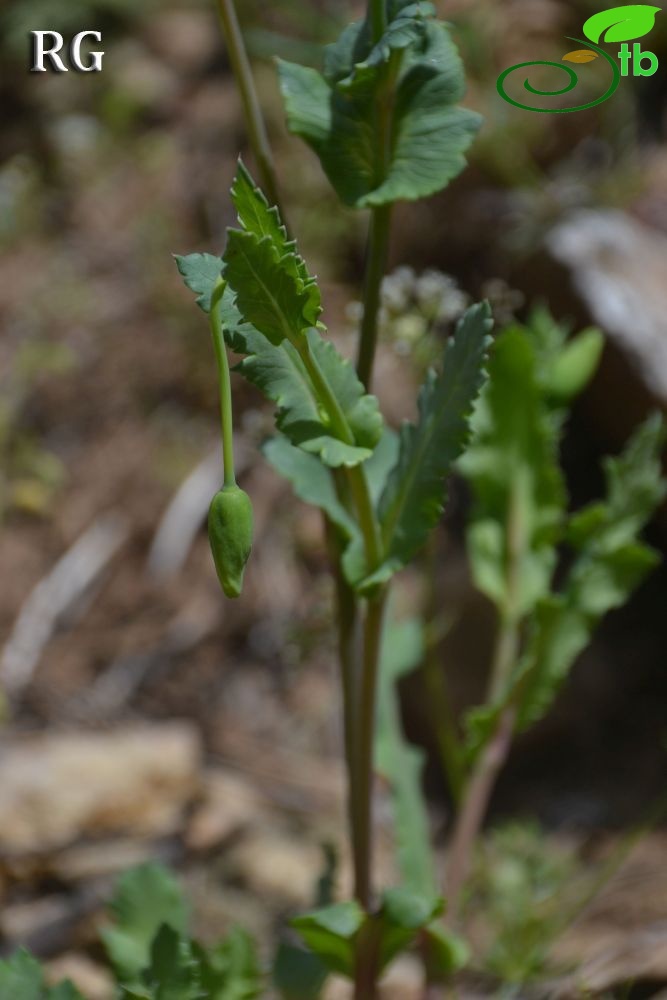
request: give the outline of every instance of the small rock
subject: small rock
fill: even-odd
[[[196,728],[184,722],[154,725],[137,725],[103,733],[64,733],[4,741],[0,763],[0,856],[45,852],[66,846],[80,837],[127,833],[143,836],[165,835],[179,828],[184,807],[197,790],[201,753],[199,737]]]

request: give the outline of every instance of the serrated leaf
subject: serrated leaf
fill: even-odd
[[[400,677],[416,668],[424,657],[423,624],[416,619],[390,625],[385,634],[381,661],[378,703],[378,719],[375,744],[376,767],[389,784],[394,822],[394,834],[398,864],[403,881],[408,889],[426,896],[432,895],[436,882],[435,866],[431,846],[430,826],[422,786],[424,752],[407,741],[403,732],[396,683]]]
[[[430,372],[419,394],[419,419],[417,424],[405,423],[401,429],[399,460],[390,475],[380,501],[379,507],[386,557],[380,569],[369,581],[386,577],[410,561],[423,545],[442,514],[446,498],[445,481],[468,439],[471,412],[485,376],[484,367],[492,322],[488,304],[472,306],[458,324],[455,335],[447,342],[441,374]]]
[[[400,199],[412,200],[433,194],[446,186],[465,166],[464,155],[481,123],[479,115],[455,106],[463,95],[464,79],[460,60],[445,24],[414,17],[401,17],[400,31],[390,24],[388,35],[358,64],[363,32],[348,29],[341,43],[328,55],[329,80],[314,70],[279,60],[279,76],[290,130],[301,136],[320,158],[322,166],[336,192],[345,203],[358,208],[384,205]],[[395,90],[388,156],[378,106],[379,92],[385,84],[385,69],[389,56],[398,51],[403,59]]]
[[[651,31],[655,22],[655,16],[662,8],[643,4],[630,4],[601,11],[593,15],[584,23],[583,30],[585,36],[595,43],[602,41],[611,43],[628,41],[643,37]]]
[[[167,925],[177,932],[184,933],[188,918],[187,908],[180,887],[169,871],[156,863],[147,863],[125,873],[119,880],[110,907],[115,926],[102,929],[102,938],[109,957],[121,981],[132,983],[138,981],[140,972],[148,965],[152,942],[161,925]]]
[[[296,250],[296,241],[289,239],[286,228],[281,220],[277,207],[270,206],[265,196],[245,167],[240,158],[231,190],[232,200],[236,209],[238,220],[244,231],[252,234],[258,238],[268,237],[281,258],[287,257],[304,287],[316,286],[315,278],[309,274],[305,262]],[[315,287],[312,292],[313,300],[319,307],[319,293]]]
[[[556,560],[556,546],[564,519],[565,493],[557,455],[559,421],[553,418],[544,401],[535,346],[529,331],[518,326],[506,330],[496,339],[489,364],[489,378],[475,415],[473,439],[458,466],[473,491],[473,507],[468,532],[468,549],[475,583],[494,603],[501,613],[517,620],[528,614],[549,591]]]
[[[309,949],[322,960],[328,969],[349,977],[353,975],[355,951],[354,941],[365,920],[363,911],[356,901],[348,901],[334,904],[295,918],[291,922]]]
[[[222,266],[221,258],[208,253],[192,253],[187,255],[174,255],[174,260],[186,286],[197,295],[196,303],[206,312],[210,312],[213,290],[221,274]]]
[[[259,238],[266,236],[270,237],[274,245],[286,252],[293,249],[295,244],[288,240],[286,229],[275,206],[270,206],[262,191],[256,184],[240,158],[237,164],[237,171],[231,186],[231,197],[237,213],[238,221],[244,230],[253,234]]]
[[[312,351],[332,389],[355,437],[355,445],[348,444],[335,436],[297,351],[289,343],[275,349],[260,337],[246,337],[246,345],[252,352],[235,368],[278,406],[276,422],[278,428],[293,444],[318,457],[330,467],[353,466],[369,458],[382,432],[382,419],[376,398],[366,394],[351,364],[340,356],[333,345],[320,337],[312,328],[306,334]]]
[[[282,255],[270,236],[258,238],[254,233],[232,229],[228,231],[227,245],[223,257],[223,277],[235,294],[237,306],[245,321],[250,323],[272,343],[277,346],[285,339],[289,340],[317,323],[321,310],[319,290],[314,282],[304,283],[299,271],[295,255]]]
[[[607,500],[591,505],[575,516],[569,538],[579,551],[559,594],[551,595],[539,604],[532,622],[526,651],[520,666],[521,702],[519,725],[522,729],[542,717],[551,704],[577,657],[587,645],[598,622],[610,610],[623,604],[659,560],[657,554],[636,537],[667,493],[667,485],[662,477],[660,453],[665,437],[662,419],[656,415],[640,427],[620,457],[606,460]]]
[[[225,341],[234,352],[246,356],[235,369],[278,406],[277,426],[294,445],[318,457],[332,467],[343,465],[352,466],[369,458],[382,434],[383,422],[376,397],[366,394],[350,362],[342,358],[331,343],[324,340],[312,329],[305,334],[318,363],[335,394],[355,438],[355,445],[350,445],[335,436],[298,352],[291,344],[285,342],[276,347],[241,315],[232,288],[225,287],[220,304],[220,311]],[[207,271],[198,271],[199,276],[204,275],[197,288],[205,312],[210,308],[210,297],[218,276],[217,270],[210,266]]]
[[[250,935],[240,927],[233,927],[222,942],[207,951],[198,945],[193,945],[193,954],[198,966],[198,981],[201,991],[200,996],[209,1000],[254,1000],[262,994],[263,986],[263,978],[255,944]]]

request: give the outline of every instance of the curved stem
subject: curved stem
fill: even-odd
[[[235,9],[233,0],[218,0],[218,9],[223,32],[227,45],[230,62],[241,97],[250,144],[257,163],[263,189],[270,203],[278,207],[282,218],[276,176],[272,153],[252,73]]]
[[[218,369],[220,400],[220,412],[223,458],[224,486],[236,486],[233,446],[233,421],[232,398],[229,366],[221,319],[220,307],[225,285],[222,279],[218,279],[212,297],[211,307],[209,315],[210,326]]]

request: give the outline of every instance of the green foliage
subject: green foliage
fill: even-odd
[[[383,894],[381,908],[375,920],[379,942],[379,969],[384,970],[397,955],[408,948],[417,938],[419,933],[443,913],[444,905],[440,898],[433,899],[433,882],[426,896],[404,887],[387,889]]]
[[[464,940],[458,935],[437,922],[433,922],[423,930],[420,936],[420,949],[424,959],[426,976],[429,983],[446,983],[451,976],[466,966],[470,958],[470,949]]]
[[[193,956],[190,943],[169,926],[163,923],[152,941],[150,953],[150,963],[141,976],[144,985],[137,987],[130,987],[127,992],[131,1000],[199,1000],[201,995],[197,964]]]
[[[593,375],[602,347],[599,332],[590,329],[567,341],[567,332],[543,310],[537,310],[526,327],[515,325],[502,332],[495,342],[489,366],[489,379],[474,417],[474,438],[459,466],[471,486],[474,503],[468,531],[468,547],[475,583],[495,604],[501,621],[525,628],[525,643],[496,701],[475,708],[467,715],[468,751],[474,756],[492,735],[503,706],[512,700],[517,708],[517,724],[521,729],[540,718],[548,709],[578,655],[583,651],[603,614],[625,602],[657,560],[637,536],[665,494],[659,457],[664,437],[661,419],[655,416],[639,429],[620,458],[606,460],[607,500],[593,503],[569,519],[566,492],[559,464],[560,435],[569,403]],[[554,578],[562,544],[572,549],[574,557],[557,588]]]
[[[557,428],[543,402],[537,355],[529,331],[516,327],[505,331],[496,339],[489,364],[489,378],[473,420],[474,434],[469,447],[459,466],[472,488],[474,503],[468,530],[468,549],[475,583],[497,606],[501,615],[516,619],[530,612],[548,591],[556,559],[555,543],[560,533],[565,499],[562,477],[557,462]]]
[[[624,42],[642,37],[649,33],[654,26],[656,14],[660,11],[660,7],[642,4],[633,4],[613,8],[598,12],[587,19],[583,27],[584,34],[592,41],[596,43],[602,40],[609,43]]]
[[[349,26],[326,54],[324,75],[310,68],[279,60],[280,82],[290,130],[303,138],[319,157],[324,171],[343,202],[358,208],[384,205],[400,199],[414,200],[438,192],[465,167],[464,155],[481,123],[478,115],[457,106],[464,93],[464,78],[461,64],[447,26],[432,19],[432,5],[400,2],[390,5],[388,26],[383,37],[374,45],[366,21]]]
[[[111,927],[103,929],[102,936],[109,957],[121,981],[134,983],[149,961],[151,945],[161,926],[165,925],[180,933],[185,933],[188,917],[188,911],[180,887],[170,872],[159,864],[147,863],[125,873],[119,880],[109,908],[115,921]]]
[[[354,945],[356,937],[363,925],[365,919],[364,912],[356,901],[335,903],[292,919],[292,926],[296,929],[306,945],[330,970],[349,977],[353,977],[355,949]]]
[[[429,930],[443,909],[443,901],[433,897],[431,886],[427,895],[403,887],[384,890],[377,913],[366,914],[355,901],[336,903],[296,918],[291,922],[308,947],[330,971],[349,978],[354,978],[356,952],[362,940],[372,940],[378,972],[383,971],[397,955],[415,943],[423,932]]]
[[[664,424],[656,414],[639,427],[620,456],[605,460],[607,495],[605,501],[592,503],[570,519],[567,538],[576,555],[559,591],[548,596],[537,608],[519,673],[521,695],[519,725],[524,727],[540,718],[548,709],[577,656],[586,647],[596,626],[604,614],[624,603],[659,560],[659,555],[638,539],[638,535],[667,493],[667,484],[662,476],[660,456],[665,440]]]
[[[253,940],[241,928],[232,928],[227,937],[211,948],[206,948],[190,939],[187,933],[187,907],[178,885],[172,875],[159,864],[148,863],[129,871],[120,878],[110,908],[113,924],[102,931],[103,941],[117,976],[120,997],[132,1000],[254,1000],[262,994],[263,979]],[[45,986],[41,965],[25,951],[20,951],[7,961],[0,961],[0,999],[5,1000],[85,1000],[70,982],[64,982],[49,988]]]
[[[549,967],[549,954],[555,937],[566,924],[568,912],[576,911],[582,891],[582,887],[575,859],[567,849],[550,844],[537,826],[530,824],[510,823],[495,830],[488,836],[479,852],[471,881],[471,902],[482,915],[489,930],[490,946],[483,958],[484,967],[505,983],[516,985],[559,971]]]
[[[424,752],[408,742],[403,733],[396,685],[399,679],[414,669],[422,662],[424,654],[423,625],[417,620],[407,620],[387,628],[380,670],[379,706],[376,739],[376,760],[378,770],[389,784],[394,815],[394,833],[399,865],[403,881],[407,888],[425,895],[431,892],[437,881],[432,851],[428,816],[421,785],[424,761]]]
[[[43,970],[38,962],[23,949],[7,960],[0,962],[0,999],[5,1000],[83,1000],[80,994],[68,980],[50,988],[45,985]]]
[[[275,960],[273,972],[273,981],[283,1000],[313,1000],[318,997],[329,973],[327,967],[317,955],[301,947],[285,942],[281,942]]]
[[[294,445],[318,457],[329,467],[357,465],[369,457],[382,432],[382,419],[375,396],[366,394],[352,367],[315,329],[320,309],[318,291],[292,241],[288,240],[275,208],[270,208],[241,163],[232,189],[243,230],[229,230],[227,249],[222,259],[200,254],[175,257],[186,285],[198,295],[197,302],[206,312],[210,307],[212,293],[221,272],[227,284],[220,303],[224,337],[230,348],[245,356],[236,369],[278,406],[276,426]],[[336,412],[332,412],[332,400],[336,400]]]
[[[419,395],[419,419],[417,424],[405,423],[401,429],[399,457],[380,498],[379,510],[386,553],[384,564],[372,579],[385,579],[409,562],[421,548],[442,514],[446,497],[445,480],[466,445],[472,408],[484,379],[484,368],[491,324],[489,307],[483,304],[470,308],[459,323],[454,336],[446,345],[441,373],[429,372]]]
[[[198,963],[201,989],[205,997],[211,1000],[252,1000],[261,995],[262,974],[254,941],[242,928],[233,927],[224,939],[208,951],[197,945],[192,946]]]

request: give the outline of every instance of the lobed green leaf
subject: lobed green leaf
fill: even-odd
[[[289,129],[303,138],[320,158],[323,169],[342,201],[357,208],[377,206],[401,199],[413,200],[438,192],[465,167],[464,155],[481,123],[479,115],[456,106],[464,91],[463,69],[446,25],[428,19],[433,9],[428,3],[393,4],[385,36],[372,46],[365,22],[348,27],[326,54],[324,76],[312,69],[280,60],[278,68]],[[386,118],[387,88],[392,89],[390,122]]]
[[[591,505],[572,517],[568,538],[578,554],[559,593],[549,595],[537,607],[517,682],[521,685],[519,727],[524,728],[544,715],[567,676],[575,660],[587,645],[596,626],[606,613],[624,603],[659,560],[658,555],[637,537],[667,493],[667,483],[663,477],[660,456],[666,438],[662,418],[656,414],[639,427],[621,456],[606,460],[607,499]]]

